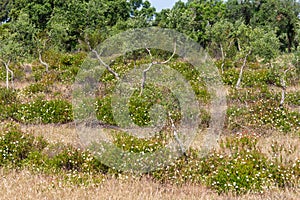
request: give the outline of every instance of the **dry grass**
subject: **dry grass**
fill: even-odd
[[[61,142],[66,144],[70,144],[74,146],[78,146],[80,143],[80,141],[76,132],[75,126],[71,124],[57,125],[50,124],[44,125],[40,124],[42,125],[21,125],[22,130],[25,132],[33,134],[35,136],[43,136],[48,142],[53,143]]]
[[[106,178],[100,186],[91,186],[87,187],[64,183],[59,176],[53,176],[41,174],[34,174],[25,170],[19,172],[10,170],[0,169],[0,174],[1,178],[0,185],[0,199],[144,199],[198,199],[196,200],[207,199],[233,200],[241,199],[249,200],[256,199],[267,199],[274,200],[278,199],[296,200],[300,199],[300,188],[293,190],[274,189],[271,191],[267,191],[263,194],[248,194],[236,197],[232,194],[224,195],[219,195],[213,191],[203,186],[197,185],[185,185],[181,186],[161,184],[145,177],[141,179],[131,178],[124,178],[119,179],[113,178]],[[63,125],[21,125],[22,129],[27,132],[32,132],[36,137],[41,135],[51,143],[61,142],[71,144],[77,147],[81,143],[77,135],[73,124],[67,124]],[[260,136],[258,144],[262,151],[271,158],[272,156],[270,153],[272,143],[276,141],[288,149],[297,148],[291,155],[290,153],[284,154],[284,158],[288,160],[292,160],[299,157],[300,153],[299,146],[300,140],[299,136],[286,135],[278,132],[272,134]],[[193,146],[197,146],[201,144],[201,135],[196,140]]]
[[[300,198],[300,191],[277,190],[269,191],[263,194],[247,194],[242,196],[236,197],[232,195],[222,195],[220,196],[212,191],[202,186],[190,185],[177,186],[171,185],[164,185],[145,178],[141,180],[130,178],[124,180],[122,179],[110,178],[106,180],[100,186],[82,187],[84,186],[66,185],[62,184],[60,180],[56,177],[52,177],[44,175],[31,174],[29,171],[23,171],[19,172],[1,169],[0,172],[1,177],[0,186],[0,199],[10,200],[11,199],[131,199],[140,199],[144,200],[157,199],[161,200],[168,199],[186,199],[190,200],[195,199],[199,200],[212,199],[228,200],[235,199],[255,200],[256,199],[274,199],[296,200]]]
[[[269,135],[259,138],[258,143],[258,148],[260,148],[263,154],[264,153],[270,159],[275,156],[272,152],[272,144],[278,143],[277,144],[280,150],[281,147],[280,154],[283,159],[283,163],[286,164],[290,162],[288,161],[295,161],[295,159],[299,159],[300,157],[300,148],[299,143],[300,145],[300,139],[299,135],[291,134],[285,134],[278,132],[273,131],[273,133]],[[275,157],[279,157],[278,153]]]
[[[295,160],[300,158],[300,149],[299,145],[300,143],[300,139],[299,135],[293,134],[287,134],[279,132],[273,130],[268,133],[258,137],[258,147],[267,157],[272,158],[272,146],[275,142],[283,148],[281,153],[286,162]],[[53,143],[61,142],[66,144],[70,144],[76,147],[81,146],[85,141],[81,141],[76,131],[74,123],[69,124],[59,125],[21,125],[23,131],[31,133],[36,136],[43,136],[48,142]],[[192,148],[199,149],[203,146],[203,136],[208,132],[204,131],[197,135],[191,146]],[[225,140],[226,135],[222,135],[219,140]],[[108,137],[106,133],[105,137]]]

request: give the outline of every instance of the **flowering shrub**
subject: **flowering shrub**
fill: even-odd
[[[96,115],[97,119],[108,124],[115,125],[116,125],[116,123],[113,116],[111,104],[111,98],[109,95],[107,96],[97,100],[96,107],[95,105]]]
[[[278,103],[270,100],[260,100],[255,105],[250,108],[249,112],[251,115],[251,123],[259,126],[268,125],[272,127],[276,127],[280,130],[286,132],[294,130],[298,130],[300,126],[300,114],[297,112],[289,112],[286,108],[278,106]]]
[[[41,150],[44,146],[45,142],[41,139],[34,140],[36,139],[31,135],[23,133],[17,125],[13,124],[6,124],[5,128],[1,131],[0,136],[0,166],[7,165],[20,166],[24,159],[26,159],[30,153],[30,152],[35,151]]]
[[[214,189],[219,193],[233,192],[238,194],[250,191],[257,192],[261,192],[274,186],[281,187],[294,187],[299,180],[300,170],[300,160],[298,159],[292,162],[284,162],[280,159],[268,159],[257,147],[257,135],[244,131],[240,135],[227,137],[219,143],[221,148],[218,151],[214,150],[204,157],[200,157],[197,151],[190,149],[187,153],[187,157],[182,157],[176,160],[170,165],[158,170],[149,173],[153,178],[162,182],[167,182],[176,184],[189,183],[194,183],[205,184]],[[31,135],[23,133],[16,124],[7,124],[0,133],[0,160],[1,166],[24,166],[35,171],[49,173],[62,174],[66,179],[79,184],[86,184],[92,175],[97,183],[99,180],[97,174],[102,174],[109,173],[115,175],[121,175],[122,173],[106,166],[96,159],[96,157],[88,151],[61,144],[49,144],[41,138],[35,138]],[[139,140],[124,133],[116,133],[114,142],[118,147],[126,151],[135,152],[153,152],[165,145],[168,139],[163,136],[149,140]],[[278,145],[274,144],[271,149],[279,156]]]
[[[29,94],[33,94],[46,91],[47,90],[47,86],[45,84],[38,82],[39,83],[34,83],[30,85],[26,88],[25,89],[25,93]]]
[[[118,147],[125,151],[137,153],[142,153],[140,152],[146,153],[150,153],[155,151],[160,148],[164,147],[163,143],[166,143],[166,134],[160,133],[150,139],[139,139],[135,137],[125,133],[116,133],[114,139],[114,144]]]
[[[71,104],[68,102],[64,100],[53,100],[49,101],[41,100],[36,100],[36,101],[25,104],[21,104],[18,108],[16,112],[13,117],[17,120],[23,123],[64,123],[69,122],[73,120],[73,116]]]
[[[53,157],[48,160],[48,164],[53,168],[59,170],[71,171],[82,172],[88,173],[103,172],[107,171],[107,167],[103,165],[96,159],[94,157],[91,153],[87,151],[83,151],[70,146],[65,146],[62,151]]]
[[[257,140],[255,135],[247,133],[236,137],[229,137],[224,141],[221,142],[221,149],[218,151],[213,151],[207,156],[203,158],[198,157],[194,151],[190,151],[188,158],[184,158],[179,159],[169,166],[161,170],[152,172],[152,176],[156,179],[163,182],[169,182],[179,184],[187,182],[204,183],[215,190],[219,193],[224,193],[233,192],[238,194],[250,191],[257,192],[261,192],[265,189],[275,186],[280,187],[284,187],[293,186],[299,179],[299,159],[292,164],[286,165],[278,161],[270,161],[257,147]]]

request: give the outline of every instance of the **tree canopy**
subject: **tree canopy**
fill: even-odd
[[[17,35],[19,43],[23,45],[28,55],[36,56],[38,51],[46,47],[69,52],[82,49],[82,43],[88,37],[90,41],[96,45],[112,35],[131,28],[137,28],[153,26],[175,29],[187,35],[198,42],[205,47],[222,46],[223,50],[229,47],[238,49],[237,41],[244,39],[237,37],[244,37],[236,32],[239,30],[235,24],[239,21],[251,30],[267,35],[261,39],[268,40],[267,36],[272,36],[270,40],[274,40],[274,33],[276,38],[280,43],[279,47],[281,52],[287,52],[298,51],[300,40],[300,7],[299,1],[293,0],[230,0],[226,1],[216,0],[190,0],[186,3],[179,1],[170,9],[165,9],[160,12],[156,11],[149,1],[141,0],[5,0],[0,2],[0,19],[2,26],[8,27],[13,33]],[[264,48],[257,54],[267,59],[271,57],[271,49],[275,51],[279,45],[275,42],[273,46]],[[264,44],[260,42],[250,44],[252,45]]]

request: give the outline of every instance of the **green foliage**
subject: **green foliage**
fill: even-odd
[[[263,128],[271,129],[275,129],[286,132],[296,131],[299,130],[299,113],[288,109],[288,106],[294,106],[299,104],[298,93],[287,93],[286,95],[285,106],[280,106],[279,104],[281,97],[281,93],[276,93],[269,91],[267,86],[263,86],[259,88],[246,88],[242,90],[233,90],[230,92],[229,101],[231,105],[227,111],[227,125],[230,130],[240,129],[242,127],[247,127],[252,126],[256,128],[265,129]]]
[[[109,96],[107,96],[102,98],[97,101],[96,108],[95,107],[97,119],[108,124],[115,125],[116,125],[116,123],[113,116],[111,104],[111,97]]]
[[[36,101],[25,104],[23,104],[19,105],[17,110],[13,117],[17,120],[24,123],[65,123],[69,122],[73,120],[73,116],[71,104],[68,102],[64,100],[53,100],[49,101],[41,100],[36,100]]]
[[[46,95],[52,98],[49,88],[57,83],[72,84],[87,54],[79,52],[89,50],[86,40],[94,47],[100,42],[113,35],[131,28],[156,26],[174,29],[187,35],[203,45],[209,47],[209,52],[217,59],[216,64],[222,71],[222,77],[225,84],[233,87],[238,80],[240,67],[245,59],[245,70],[242,79],[242,86],[239,90],[229,89],[226,131],[236,132],[253,127],[263,133],[264,129],[274,129],[289,133],[299,131],[299,112],[293,111],[300,106],[298,91],[294,92],[287,90],[284,106],[279,106],[281,95],[283,71],[289,69],[286,75],[287,88],[291,85],[298,87],[300,66],[299,45],[299,3],[290,0],[280,1],[269,0],[261,1],[211,1],[191,0],[186,3],[178,1],[173,8],[157,13],[148,1],[136,0],[107,0],[53,1],[45,0],[35,1],[21,0],[9,1],[5,0],[0,3],[0,59],[1,63],[0,80],[22,80],[24,73],[19,65],[26,56],[28,62],[41,53],[44,61],[50,65],[48,73],[43,66],[35,64],[31,75],[36,82],[26,87],[24,91],[27,96],[39,93],[39,99],[29,102],[16,90],[0,88],[0,121],[13,120],[26,124],[51,123],[67,123],[73,120],[72,105],[66,100],[42,100],[41,96]],[[240,137],[229,137],[221,142],[221,150],[211,152],[202,159],[194,149],[188,150],[187,157],[180,158],[169,166],[148,174],[158,181],[180,184],[189,182],[205,184],[220,193],[231,192],[239,194],[251,191],[258,192],[274,185],[284,188],[293,185],[293,181],[299,181],[300,171],[300,160],[285,162],[283,157],[268,159],[257,147],[256,135],[243,131]],[[89,152],[61,144],[50,145],[41,138],[35,138],[31,135],[23,133],[17,126],[10,124],[0,132],[0,166],[24,166],[36,171],[63,174],[63,178],[81,184],[87,183],[88,176],[103,173],[122,174],[113,168],[104,165]],[[155,117],[163,117],[165,110],[171,112],[172,119],[176,124],[180,119],[180,104],[168,88],[154,86],[147,83],[142,92],[138,89],[133,93],[128,102],[129,116],[135,124],[143,127],[155,124]],[[161,132],[157,133],[150,139],[138,139],[126,133],[115,132],[112,143],[122,150],[133,153],[152,153],[166,145],[172,136],[168,133],[170,124],[167,120]],[[97,119],[109,125],[116,125],[111,104],[112,94],[117,81],[113,75],[106,71],[101,78],[101,86],[95,107]],[[170,67],[178,71],[190,84],[200,103],[209,106],[210,95],[196,67],[177,60],[167,63]],[[148,52],[142,49],[117,58],[111,66],[121,77],[136,66],[147,63]],[[200,117],[201,123],[199,128],[209,128],[210,113],[203,109]],[[151,51],[153,56],[159,60],[165,60],[170,54],[156,49]],[[288,151],[276,143],[272,145],[273,155],[278,155],[283,151]],[[296,51],[293,55],[284,55],[279,57],[279,51]],[[160,113],[151,109],[159,104],[164,112]],[[5,74],[11,69],[14,73],[14,79]],[[109,159],[114,163],[116,156],[112,155]],[[129,163],[128,166],[135,166],[140,163]],[[270,64],[271,68],[265,67],[266,63]]]
[[[41,92],[46,92],[47,88],[43,83],[34,83],[30,85],[26,88],[25,87],[25,92],[29,94],[35,94]]]
[[[16,109],[16,104],[18,103],[17,98],[17,91],[12,89],[0,88],[0,119],[3,120],[9,119],[12,116]]]
[[[172,94],[167,88],[163,88],[155,87],[151,85],[147,85],[144,89],[142,94],[140,96],[140,91],[136,90],[133,94],[130,99],[129,105],[129,109],[130,115],[134,123],[139,126],[143,126],[152,125],[157,122],[153,122],[150,116],[156,113],[151,113],[151,107],[155,106],[160,105],[164,112],[170,112],[171,116],[172,116],[174,121],[178,120],[180,117],[180,110],[179,105],[175,98]]]
[[[116,146],[124,151],[135,153],[152,153],[161,148],[163,148],[163,143],[167,142],[166,139],[166,133],[159,133],[150,139],[139,139],[126,133],[116,133],[114,137],[114,143]]]
[[[11,104],[15,103],[17,99],[17,91],[13,89],[8,89],[1,87],[0,90],[0,105],[4,105]]]
[[[257,146],[257,138],[256,134],[246,131],[242,131],[238,136],[229,136],[220,142],[220,149],[217,151],[211,151],[206,157],[200,157],[197,151],[191,149],[187,153],[187,157],[181,157],[165,168],[155,171],[149,173],[153,178],[162,182],[177,184],[190,183],[200,183],[205,184],[220,193],[225,193],[232,192],[238,194],[253,192],[261,192],[266,188],[276,186],[284,188],[292,186],[299,180],[300,168],[300,161],[288,162],[278,159],[284,149],[275,142],[272,146],[272,153],[276,155],[275,159],[268,159]],[[68,180],[78,184],[87,184],[90,182],[99,181],[96,174],[103,173],[122,174],[104,165],[92,155],[89,151],[85,151],[58,143],[50,145],[41,137],[35,138],[31,135],[21,132],[19,127],[15,124],[8,124],[1,130],[0,145],[1,149],[0,160],[1,166],[26,167],[37,172],[52,173],[63,175]],[[148,153],[154,152],[164,146],[168,140],[168,136],[163,133],[158,134],[150,139],[145,139],[139,140],[134,137],[124,133],[117,132],[114,137],[114,144],[125,151],[139,153],[143,152]],[[95,180],[87,180],[91,174]],[[72,174],[72,180],[67,174]]]
[[[83,172],[87,173],[104,172],[108,169],[97,160],[94,157],[91,153],[87,151],[83,151],[70,146],[65,146],[62,151],[53,157],[49,159],[49,165],[53,168],[57,170],[71,171],[74,172]]]
[[[300,106],[300,91],[293,93],[288,93],[286,96],[286,101],[289,105],[296,106]]]
[[[209,185],[220,193],[227,192],[233,192],[238,194],[250,191],[256,191],[258,192],[263,191],[264,188],[272,186],[274,183],[280,187],[285,187],[292,183],[291,178],[294,172],[288,172],[288,167],[286,168],[278,163],[273,163],[267,160],[267,159],[256,146],[257,145],[257,141],[254,136],[244,131],[240,137],[228,138],[223,142],[221,144],[221,152],[229,151],[229,155],[216,154],[210,155],[220,162],[218,162],[210,166],[212,168],[212,172],[207,180]]]
[[[19,166],[22,164],[23,160],[27,158],[32,151],[37,151],[42,150],[45,146],[45,141],[41,138],[36,139],[31,135],[23,133],[20,129],[16,124],[10,123],[11,124],[6,124],[3,130],[1,130],[0,137],[0,166],[9,165],[15,166]]]
[[[58,80],[56,81],[59,81],[63,83],[73,83],[78,72],[86,56],[86,54],[82,53],[77,53],[75,54],[66,54],[61,57],[59,72],[59,74],[57,78]]]
[[[242,83],[243,87],[249,87],[260,88],[268,86],[276,86],[281,87],[280,74],[279,72],[273,69],[269,69],[264,67],[260,67],[260,69],[248,69],[248,70],[243,73]],[[222,78],[224,83],[231,86],[234,86],[238,80],[239,72],[236,68],[231,67],[222,74]],[[252,66],[250,65],[255,65],[255,63],[249,63],[249,68]]]
[[[219,193],[227,193],[232,192],[236,194],[240,194],[250,192],[261,192],[266,188],[274,186],[283,187],[287,187],[293,185],[294,181],[298,179],[296,176],[299,172],[299,162],[297,159],[294,164],[284,165],[278,161],[270,161],[257,147],[257,140],[254,134],[243,132],[242,135],[233,137],[228,137],[220,143],[221,149],[218,151],[213,151],[204,158],[200,158],[195,151],[190,151],[187,158],[180,158],[172,164],[164,169],[153,172],[150,173],[155,179],[164,182],[179,184],[186,183],[204,183],[215,190]]]
[[[226,70],[222,75],[223,82],[228,85],[229,85],[233,86],[237,81],[238,80],[239,72],[238,73],[237,69],[233,68]]]
[[[271,100],[260,100],[253,106],[249,109],[249,113],[251,114],[252,118],[251,123],[260,126],[267,125],[271,127],[275,127],[282,131],[287,132],[299,129],[299,122],[300,116],[299,112],[289,112],[286,108],[282,107],[279,107],[279,103]]]

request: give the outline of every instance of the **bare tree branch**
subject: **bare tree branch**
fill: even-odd
[[[153,57],[151,53],[151,50],[148,48],[146,48],[147,51],[150,56],[151,62],[153,62]]]
[[[225,52],[222,44],[221,42],[220,46],[222,57],[221,72],[223,75],[224,71],[225,60],[227,56],[226,50]],[[226,48],[230,49],[233,44],[234,40],[231,40],[229,46]]]
[[[40,63],[46,67],[46,71],[48,72],[49,68],[49,64],[42,60],[41,50],[38,50],[39,58]]]
[[[13,72],[9,67],[11,60],[9,59],[6,63],[4,60],[0,59],[0,60],[4,65],[6,69],[6,88],[9,89],[9,74],[10,72],[11,76],[12,87],[14,87],[14,83],[13,81],[14,77],[14,73]]]
[[[174,49],[173,53],[169,59],[163,62],[159,63],[156,64],[165,64],[169,62],[170,60],[171,62],[171,60],[176,54],[176,40],[174,43]]]
[[[244,68],[245,68],[248,56],[251,54],[251,49],[246,55],[244,59],[243,64],[240,70],[239,77],[235,87],[237,90],[240,86],[241,80],[242,80],[243,72]]]
[[[283,105],[285,101],[286,85],[286,76],[287,72],[291,69],[289,68],[285,70],[282,77],[281,78],[282,96],[281,94],[281,97],[280,106],[284,106]]]
[[[224,51],[223,46],[221,43],[220,45],[221,52],[222,56],[222,60],[221,71],[222,75],[224,73],[224,69],[223,68],[225,64],[225,55]]]
[[[153,63],[150,63],[148,68],[143,71],[143,77],[141,85],[141,90],[139,96],[141,96],[143,92],[145,85],[147,72],[150,70],[153,65]]]
[[[100,64],[104,65],[107,70],[117,78],[115,79],[118,79],[119,81],[120,78],[117,72],[116,72],[108,65],[102,60],[98,52],[94,49],[93,50],[88,40],[86,38],[86,42],[90,50],[91,51],[95,54]]]
[[[151,53],[151,50],[148,48],[146,48],[147,51],[150,57],[151,61],[151,63],[150,63],[148,68],[146,68],[143,72],[143,76],[141,85],[141,89],[140,96],[142,95],[144,87],[145,87],[145,85],[147,73],[151,68],[152,66],[161,64],[165,64],[171,61],[171,60],[176,54],[176,40],[174,43],[174,50],[171,56],[165,61],[161,62],[157,62],[153,61],[153,57]]]

